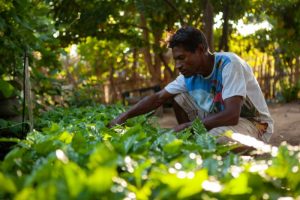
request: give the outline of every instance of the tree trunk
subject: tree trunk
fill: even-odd
[[[300,57],[296,57],[295,71],[294,78],[296,82],[296,84],[300,84]]]
[[[282,49],[278,48],[276,49],[275,50],[273,55],[274,59],[275,70],[274,83],[275,87],[277,83],[277,82],[281,80],[284,76],[284,71],[283,69],[281,60],[280,55],[281,50]]]
[[[229,29],[229,14],[230,10],[229,9],[229,5],[226,3],[223,8],[223,22],[222,35],[220,39],[219,46],[219,51],[229,51],[228,41]]]
[[[77,87],[77,82],[70,71],[69,68],[72,64],[72,60],[68,54],[66,57],[66,58],[63,63],[63,67],[66,72],[66,76],[68,80],[68,83],[73,85],[76,89]]]
[[[158,79],[158,84],[162,83],[161,82],[161,73],[162,75],[161,68],[162,64],[161,66],[162,61],[160,56],[162,49],[161,51],[160,44],[163,33],[163,30],[155,30],[153,31],[154,39],[154,49],[153,47],[154,55],[154,66],[156,74],[155,74],[157,81]]]
[[[132,80],[136,81],[138,78],[137,73],[138,57],[138,52],[136,48],[134,48],[133,51],[133,57],[132,72]]]
[[[213,29],[214,20],[213,7],[210,1],[211,0],[205,0],[205,9],[203,19],[203,25],[204,23],[203,29],[207,39],[209,48],[212,53],[214,50]]]
[[[163,86],[167,85],[170,81],[174,79],[174,74],[170,67],[169,67],[168,63],[164,57],[163,53],[160,53],[159,55],[162,62],[164,66],[163,76],[164,75],[162,82]]]
[[[110,90],[111,94],[109,97],[109,102],[113,102],[114,104],[114,102],[117,98],[117,92],[114,80],[114,71],[115,71],[113,66],[111,64],[110,71],[109,81],[110,83],[110,87],[109,92]]]
[[[159,84],[160,82],[161,77],[160,76],[161,73],[158,74],[157,65],[159,65],[159,61],[158,61],[156,56],[155,60],[153,65],[152,57],[150,51],[150,47],[149,42],[150,40],[149,35],[149,31],[147,27],[147,24],[146,19],[143,13],[140,13],[141,21],[141,25],[143,28],[143,38],[146,43],[145,47],[141,49],[145,60],[145,63],[150,73],[152,82],[155,84]]]

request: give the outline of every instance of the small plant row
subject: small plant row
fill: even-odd
[[[42,115],[37,121],[37,129],[28,134],[26,138],[18,141],[17,145],[12,149],[0,163],[0,199],[65,199],[183,199],[276,199],[283,197],[300,198],[300,192],[300,158],[299,147],[293,147],[283,143],[280,147],[260,146],[261,150],[270,150],[270,155],[267,159],[263,159],[231,153],[231,149],[237,146],[231,144],[223,145],[216,143],[216,138],[208,134],[201,122],[197,119],[191,128],[177,133],[169,129],[159,128],[154,118],[150,118],[145,115],[128,120],[125,124],[110,128],[106,127],[109,122],[125,109],[120,105],[111,106],[100,106],[73,108],[57,108]],[[226,133],[233,138],[233,134]]]

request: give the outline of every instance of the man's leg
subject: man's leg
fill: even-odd
[[[244,118],[240,118],[238,124],[234,126],[225,126],[214,128],[209,131],[210,134],[217,136],[219,136],[217,140],[217,142],[221,144],[225,144],[229,142],[233,142],[234,141],[230,138],[223,135],[226,131],[232,131],[236,133],[240,133],[241,134],[250,136],[256,138],[254,139],[262,140],[265,142],[263,138],[259,136],[259,131],[255,125],[250,121]],[[253,150],[255,150],[256,149],[250,146],[247,146],[243,144],[243,146],[238,147],[232,150],[233,152],[238,153],[243,153],[247,154]]]
[[[174,100],[173,103],[173,107],[175,114],[178,124],[182,124],[185,123],[190,122],[190,121],[187,114],[181,106]]]
[[[188,93],[182,93],[174,97],[174,103],[176,103],[174,106],[175,113],[177,118],[179,123],[183,123],[185,122],[192,121],[197,117],[201,118],[202,119],[206,116],[205,112],[199,109],[199,108],[192,98]],[[216,136],[220,136],[218,140],[218,142],[222,143],[226,143],[230,141],[232,140],[226,136],[222,136],[222,134],[229,130],[246,135],[248,135],[260,140],[265,140],[261,137],[259,137],[259,131],[257,127],[250,121],[244,118],[240,118],[238,124],[234,126],[223,126],[214,128],[207,132]]]
[[[175,96],[173,106],[175,112],[176,118],[179,124],[180,124],[192,121],[197,117],[201,117],[199,118],[202,119],[204,115],[205,115],[203,111],[201,111],[190,95],[187,93],[182,93]]]
[[[231,131],[245,135],[247,135],[255,138],[259,140],[263,140],[265,142],[259,135],[259,131],[255,125],[250,121],[244,118],[240,118],[238,124],[234,126],[227,126],[217,127],[210,130],[209,133],[216,136],[220,136],[217,141],[220,143],[224,144],[229,142],[233,140],[221,134],[225,133],[227,131],[231,130]]]

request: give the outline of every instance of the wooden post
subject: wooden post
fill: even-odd
[[[265,90],[263,89],[264,87],[264,80],[263,82],[264,78],[263,73],[264,59],[264,54],[262,57],[260,68],[260,73],[259,74],[260,78],[260,82],[259,83],[262,90]]]
[[[25,98],[28,110],[28,117],[30,125],[30,133],[33,129],[33,112],[31,90],[30,74],[29,69],[28,56],[26,52],[25,54],[25,87]]]
[[[300,57],[296,57],[295,71],[294,78],[296,82],[296,84],[300,84]]]
[[[275,80],[276,74],[275,64],[274,57],[271,57],[272,61],[271,66],[272,64],[271,77],[272,81],[271,84],[272,90],[271,88],[272,94],[271,98],[274,99],[275,99],[276,88],[276,84]]]
[[[266,76],[266,93],[268,94],[267,97],[269,99],[273,98],[272,97],[272,85],[271,80],[272,74],[271,76],[272,68],[271,70],[272,66],[272,61],[270,57],[268,55],[267,57],[267,61]]]

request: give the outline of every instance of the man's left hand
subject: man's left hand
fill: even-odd
[[[192,122],[188,122],[186,123],[180,124],[174,128],[172,129],[176,132],[178,132],[187,128],[191,126]]]

